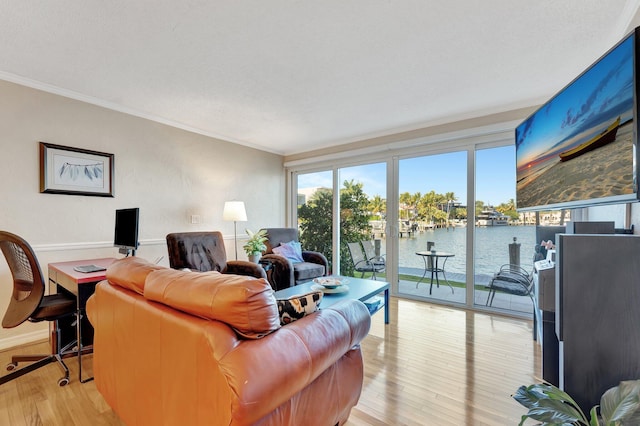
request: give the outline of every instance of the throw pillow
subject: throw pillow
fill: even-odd
[[[317,311],[322,300],[323,293],[319,291],[315,291],[306,294],[293,296],[286,299],[277,300],[278,311],[280,316],[280,321],[281,325],[285,325],[302,318],[305,316]]]
[[[300,243],[296,241],[291,241],[287,243],[283,243],[279,246],[272,249],[274,253],[284,257],[288,259],[293,263],[299,263],[304,261],[302,257],[302,252]]]

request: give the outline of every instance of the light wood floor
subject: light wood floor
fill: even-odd
[[[517,425],[527,410],[510,397],[520,385],[534,383],[541,370],[539,345],[532,340],[532,321],[514,319],[501,316],[484,314],[402,299],[392,298],[390,324],[385,326],[381,312],[373,316],[371,332],[362,345],[365,362],[365,374],[363,391],[358,405],[352,411],[347,426],[378,425]]]
[[[476,313],[407,300],[391,298],[391,324],[384,326],[382,311],[373,316],[371,333],[362,343],[365,362],[365,375],[363,391],[359,403],[352,411],[347,426],[376,425],[516,425],[526,410],[509,396],[522,384],[533,383],[540,370],[540,353],[538,345],[532,341],[532,322]],[[71,371],[71,384],[61,388],[56,385],[62,370],[54,363],[0,386],[0,425],[78,425],[124,425],[97,392],[94,382],[82,384],[77,381],[77,361],[70,358],[67,363]],[[12,353],[45,353],[49,345],[40,343],[0,353],[0,366],[3,370]],[[91,356],[86,356],[82,374],[91,374]]]

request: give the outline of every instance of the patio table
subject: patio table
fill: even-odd
[[[420,280],[416,284],[416,288],[423,281],[429,271],[431,273],[431,277],[429,293],[431,296],[432,292],[432,288],[434,281],[434,274],[437,286],[439,289],[439,279],[438,274],[441,273],[454,294],[454,290],[446,277],[444,269],[447,259],[456,255],[450,252],[434,250],[429,251],[422,251],[416,252],[416,255],[421,256],[424,262],[424,270],[423,275]],[[439,265],[439,259],[443,259],[441,267]]]

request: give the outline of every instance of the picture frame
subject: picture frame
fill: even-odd
[[[40,193],[48,193],[91,196],[114,197],[114,155],[112,154],[43,142],[39,142],[40,158]]]

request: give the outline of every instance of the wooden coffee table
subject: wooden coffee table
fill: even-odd
[[[332,293],[325,292],[321,301],[320,308],[327,308],[334,304],[343,300],[357,299],[364,302],[381,293],[384,293],[383,300],[371,313],[372,315],[384,307],[384,318],[385,324],[389,324],[389,283],[381,281],[348,277],[343,277],[335,276],[338,278],[347,279],[346,284],[349,288],[348,292]],[[276,299],[284,299],[289,297],[314,291],[312,287],[314,284],[313,280],[286,289],[280,290],[275,292]]]

